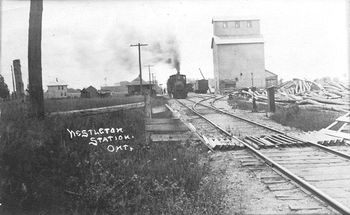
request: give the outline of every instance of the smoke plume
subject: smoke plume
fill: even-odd
[[[177,72],[180,72],[180,58],[179,45],[177,40],[175,36],[171,35],[167,35],[162,38],[158,38],[161,40],[155,41],[150,46],[149,50],[151,57],[153,65],[154,64],[158,64],[160,63],[167,64],[176,69]]]
[[[141,47],[142,66],[150,64],[154,66],[163,65],[167,65],[171,68],[175,68],[177,72],[180,72],[180,59],[179,44],[177,39],[174,35],[168,34],[162,34],[156,31],[146,32],[141,33],[134,28],[119,24],[118,28],[111,28],[105,32],[98,32],[94,35],[88,34],[83,36],[77,35],[75,39],[75,44],[72,48],[75,58],[75,62],[82,74],[80,77],[89,80],[96,80],[97,73],[99,82],[102,86],[105,76],[113,83],[126,80],[130,81],[139,74],[138,55],[138,47],[130,47],[131,44],[144,43],[149,45]]]

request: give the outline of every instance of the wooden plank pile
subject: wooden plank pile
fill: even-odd
[[[350,87],[344,84],[339,82],[327,81],[320,81],[316,82],[307,80],[297,79],[293,79],[282,84],[276,87],[275,101],[281,103],[293,103],[297,104],[301,106],[306,106],[310,108],[319,109],[342,111],[346,112],[350,110]],[[239,93],[252,98],[253,94],[257,101],[263,102],[267,102],[267,94],[266,90],[258,90],[254,92],[250,89],[246,89],[248,90],[243,90]]]
[[[233,139],[229,138],[214,138],[210,137],[208,138],[203,135],[204,140],[206,141],[208,145],[209,145],[215,150],[239,150],[244,148],[245,146],[241,143]]]
[[[162,118],[154,118],[152,119],[146,119],[145,126],[145,131],[148,132],[168,133],[181,132],[185,132],[190,130],[178,119],[170,118],[172,119]]]
[[[190,130],[179,120],[181,119],[171,118],[154,118],[150,119],[148,118],[146,119],[145,120],[145,127],[146,135],[147,139],[149,139],[153,142],[179,142],[184,141],[188,139],[190,139]]]
[[[305,143],[291,137],[279,134],[280,135],[272,135],[252,136],[245,136],[244,141],[256,149],[266,148],[283,147],[303,146],[306,146]]]
[[[310,142],[324,145],[328,146],[335,145],[341,145],[345,144],[345,142],[344,138],[336,137],[325,134],[319,131],[313,131],[309,132],[304,132],[293,136],[299,137],[297,138]]]

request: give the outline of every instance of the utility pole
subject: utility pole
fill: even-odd
[[[251,73],[251,74],[252,87],[254,87],[253,77],[253,73]]]
[[[29,23],[28,46],[28,64],[29,86],[29,94],[30,98],[31,110],[32,114],[38,118],[44,118],[44,104],[42,82],[42,75],[41,52],[42,24],[43,0],[31,0],[30,5]]]
[[[139,73],[140,81],[140,93],[143,94],[142,83],[142,73],[141,58],[141,46],[148,46],[148,44],[143,44],[139,43],[137,44],[133,44],[129,46],[134,47],[138,46],[136,47],[138,47],[139,63],[139,69],[140,75]]]
[[[152,73],[152,81],[155,85],[156,83],[156,74],[154,73]]]

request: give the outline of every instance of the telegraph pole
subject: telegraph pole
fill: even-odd
[[[155,84],[156,78],[155,73],[152,73],[152,83]]]
[[[139,43],[137,44],[133,44],[129,46],[134,47],[138,46],[136,47],[138,47],[139,63],[139,69],[140,75],[139,73],[140,81],[140,93],[143,94],[142,83],[142,73],[141,58],[141,46],[148,46],[148,44],[143,44]]]
[[[42,82],[42,75],[41,52],[42,26],[43,0],[31,0],[30,3],[29,26],[28,43],[28,63],[29,85],[29,94],[30,98],[31,110],[32,114],[38,118],[44,118],[44,104]]]

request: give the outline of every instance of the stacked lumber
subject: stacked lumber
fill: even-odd
[[[320,109],[340,111],[347,112],[350,110],[350,88],[348,85],[338,82],[320,80],[322,81],[313,81],[298,79],[294,79],[281,84],[276,87],[275,97],[275,101],[279,103],[292,103],[296,104],[300,106],[310,107],[310,105],[312,109]],[[253,92],[251,89],[240,90],[239,94],[251,98],[254,96],[257,101],[263,102],[267,102],[267,93],[265,89],[261,90],[257,90]]]
[[[263,148],[263,149],[267,148],[282,147],[286,147],[305,146],[307,145],[303,142],[291,137],[284,135],[281,134],[277,135],[272,135],[252,136],[245,136],[244,141],[256,149],[258,149]]]
[[[294,135],[297,137],[305,141],[315,143],[329,146],[330,145],[342,145],[345,143],[344,138],[336,137],[325,134],[323,132],[317,131],[313,131],[309,132],[306,132]]]

